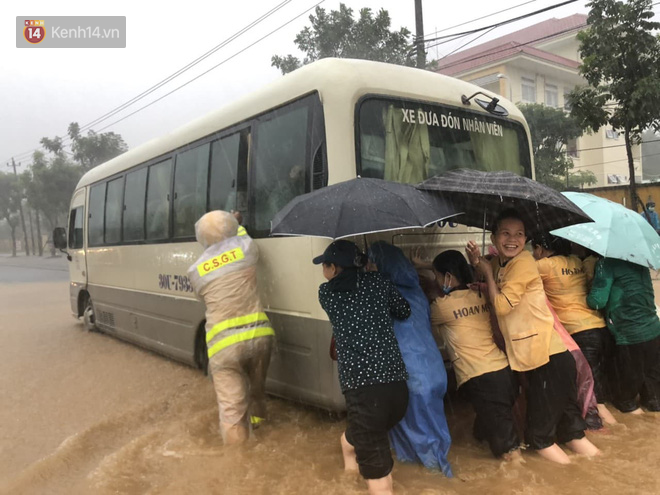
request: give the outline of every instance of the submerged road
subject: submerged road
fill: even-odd
[[[211,382],[202,373],[100,333],[89,333],[70,315],[66,259],[0,258],[0,494],[306,494],[366,494],[365,482],[354,476],[343,474],[339,439],[345,423],[323,412],[273,398],[269,401],[271,420],[256,432],[256,439],[240,447],[223,447],[218,431],[217,408]],[[572,456],[573,465],[563,467],[551,465],[532,453],[525,453],[526,464],[510,466],[492,458],[486,446],[471,439],[471,408],[455,396],[446,402],[453,443],[449,458],[456,477],[450,480],[415,465],[394,464],[395,493],[414,494],[601,494],[660,494],[660,413],[634,417],[614,414],[622,422],[605,433],[588,433],[591,440],[604,452],[600,458],[589,460]]]

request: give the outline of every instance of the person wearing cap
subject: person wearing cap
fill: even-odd
[[[265,381],[274,339],[274,332],[262,304],[257,290],[256,269],[258,254],[257,246],[248,235],[238,235],[239,224],[234,214],[223,211],[211,211],[202,216],[195,225],[196,238],[205,249],[203,253],[187,271],[195,293],[204,300],[206,307],[206,339],[210,369],[219,407],[220,430],[225,444],[239,443],[248,439],[251,429],[266,418],[265,395]]]
[[[656,231],[660,231],[660,220],[658,214],[655,210],[655,202],[651,200],[646,203],[646,209],[640,213]]]
[[[410,306],[393,284],[376,272],[363,272],[364,257],[355,244],[344,239],[330,244],[323,254],[313,259],[314,264],[322,264],[323,274],[328,281],[319,287],[319,301],[331,321],[336,347],[340,386],[346,400],[347,416],[347,427],[340,440],[346,471],[358,470],[367,481],[369,492],[383,494],[392,493],[392,473],[393,461],[387,432],[404,417],[408,403],[407,372],[393,329],[393,318],[403,320],[410,316]]]

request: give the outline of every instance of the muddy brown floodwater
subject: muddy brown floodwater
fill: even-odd
[[[86,332],[69,314],[67,282],[0,284],[0,494],[343,494],[366,493],[366,485],[358,477],[343,474],[339,438],[345,423],[326,413],[274,398],[269,401],[271,421],[257,431],[256,440],[238,447],[224,447],[219,437],[216,406],[211,382],[199,372],[101,334]],[[468,405],[454,398],[446,404],[453,441],[450,459],[456,478],[449,479],[416,465],[396,464],[394,469],[395,491],[400,494],[660,494],[660,414],[649,413],[636,417],[614,413],[620,423],[605,433],[587,434],[603,453],[596,459],[573,457],[571,466],[554,466],[527,452],[525,465],[507,465],[492,458],[486,446],[471,438],[472,414]]]

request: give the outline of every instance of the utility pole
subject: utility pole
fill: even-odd
[[[26,256],[30,256],[30,253],[27,234],[25,222],[22,205],[22,192],[18,204],[20,216],[21,224],[24,235],[24,239]],[[12,165],[7,164],[8,167],[12,167],[15,175],[17,178],[18,176],[16,168],[17,166],[13,158],[12,159]],[[20,167],[20,161],[18,165]]]
[[[417,68],[424,69],[426,66],[426,59],[424,39],[423,12],[422,14],[422,0],[415,0],[415,12],[416,32],[415,41],[417,53]]]

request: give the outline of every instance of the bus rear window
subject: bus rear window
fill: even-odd
[[[510,120],[447,106],[426,104],[410,101],[372,98],[363,101],[359,108],[357,127],[358,165],[357,173],[363,177],[371,177],[404,183],[416,184],[430,177],[453,169],[466,168],[486,171],[505,170],[531,178],[531,167],[528,143],[524,127],[518,123]]]

